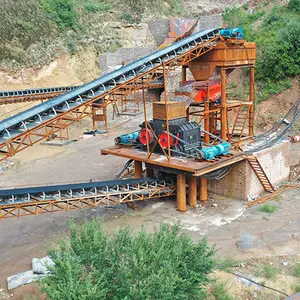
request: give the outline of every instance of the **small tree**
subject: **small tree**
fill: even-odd
[[[121,229],[110,235],[104,231],[98,219],[79,226],[72,224],[70,228],[71,234],[69,240],[61,240],[56,248],[49,251],[49,254],[55,263],[50,275],[41,281],[42,291],[46,293],[50,299],[60,300],[81,299],[162,299],[166,300],[187,299],[206,299],[205,287],[209,282],[208,274],[212,271],[214,264],[213,255],[215,250],[209,247],[205,238],[195,245],[188,235],[182,232],[180,226],[170,226],[163,224],[151,234],[143,230],[135,234],[129,228]]]

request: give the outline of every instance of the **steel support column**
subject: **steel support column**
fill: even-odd
[[[138,161],[134,161],[134,170],[135,178],[141,178],[143,177],[142,172],[142,162]]]
[[[186,205],[186,177],[185,173],[179,173],[181,174],[177,174],[177,209],[180,211],[184,212],[187,210]]]
[[[205,119],[204,120],[204,128],[207,132],[205,132],[204,138],[204,142],[207,144],[211,143],[210,142],[210,137],[208,133],[210,130],[210,118],[209,120],[210,112],[209,114],[210,106],[210,94],[209,87],[209,83],[208,81],[207,90],[207,94],[206,99],[204,105],[204,111],[205,109],[204,115]]]
[[[251,66],[250,69],[250,86],[249,97],[249,101],[253,103],[252,104],[250,107],[249,112],[249,136],[254,136],[254,112],[255,100],[254,83],[254,66]]]
[[[197,178],[193,176],[190,176],[188,179],[188,204],[192,207],[196,207],[197,203]]]
[[[200,191],[199,195],[200,201],[207,201],[208,199],[207,183],[207,179],[205,178],[200,178]]]
[[[226,69],[222,68],[221,68],[221,137],[223,140],[227,140],[227,117],[226,90]]]
[[[187,67],[186,66],[182,66],[182,81],[183,83],[187,81]]]

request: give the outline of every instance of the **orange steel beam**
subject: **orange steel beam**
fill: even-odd
[[[182,212],[183,212],[187,211],[186,204],[186,175],[185,173],[181,173],[177,175],[177,209]]]
[[[189,62],[203,55],[216,47],[218,41],[222,38],[218,36],[198,45],[182,54],[177,55],[176,57],[144,73],[139,75],[128,81],[102,94],[95,97],[84,103],[65,112],[61,112],[55,117],[11,139],[4,143],[0,144],[0,155],[2,155],[0,161],[12,156],[28,147],[28,145],[24,146],[19,144],[22,139],[26,140],[29,139],[32,145],[50,136],[49,132],[45,129],[48,127],[52,127],[51,134],[54,134],[60,130],[65,128],[93,113],[91,107],[94,102],[100,99],[104,99],[103,107],[115,102],[123,96],[131,93],[135,90],[139,90],[150,87],[152,81],[162,78],[165,75],[181,66],[185,65]],[[60,124],[58,129],[55,124]],[[40,134],[37,139],[36,133]],[[16,146],[16,143],[18,143],[18,149]]]
[[[188,179],[188,202],[191,207],[196,207],[197,203],[197,177],[191,176]]]
[[[56,199],[31,202],[26,202],[18,204],[12,204],[0,205],[0,219],[15,217],[34,215],[63,211],[101,206],[133,202],[136,201],[142,201],[172,196],[176,194],[176,186],[171,185],[163,187],[150,187],[142,189],[138,189],[135,191],[125,191],[105,193],[92,196],[85,196],[60,200],[54,200]]]
[[[60,95],[66,93],[66,91],[62,92],[57,92],[40,94],[26,95],[18,96],[14,96],[2,98],[0,96],[0,105],[9,104],[21,103],[26,102],[39,101],[43,101],[51,99]]]
[[[253,136],[254,134],[254,111],[255,99],[254,82],[254,66],[251,66],[250,69],[250,86],[249,97],[249,101],[253,103],[252,104],[250,107],[249,114],[249,136]]]
[[[221,68],[221,137],[223,140],[227,140],[227,109],[226,104],[227,106],[226,99],[226,70],[223,68]]]

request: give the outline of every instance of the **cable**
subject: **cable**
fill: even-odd
[[[257,282],[249,278],[242,275],[240,275],[236,273],[232,272],[228,270],[225,272],[227,272],[238,277],[248,280],[248,281],[253,283],[255,284],[271,290],[282,294],[288,297],[289,297],[289,295],[285,293],[284,292],[279,290],[265,285]]]

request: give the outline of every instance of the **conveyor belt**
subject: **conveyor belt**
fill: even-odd
[[[50,212],[80,208],[116,204],[156,198],[167,197],[175,194],[176,187],[170,179],[163,180],[154,178],[137,179],[117,180],[100,182],[92,182],[76,184],[69,184],[49,186],[32,187],[0,190],[0,219],[4,218]]]
[[[57,92],[61,93],[65,93],[69,91],[73,90],[76,88],[78,88],[78,86],[66,86],[62,87],[57,87],[41,88],[37,88],[21,90],[16,90],[0,91],[0,99],[8,98],[13,97],[24,96],[28,96],[42,94],[57,93]]]
[[[37,88],[21,90],[14,90],[0,91],[0,105],[6,104],[10,104],[24,102],[36,101],[40,101],[47,100],[53,98],[70,91],[78,87],[79,86],[66,86],[62,87],[57,87],[41,88]]]
[[[22,136],[29,132],[47,126],[52,120],[56,120],[60,117],[58,116],[70,111],[74,112],[87,103],[95,102],[100,104],[106,101],[105,96],[122,86],[127,85],[124,89],[128,91],[128,87],[132,86],[133,82],[136,78],[141,79],[148,74],[159,67],[165,65],[171,70],[180,65],[178,63],[191,60],[212,49],[216,44],[216,38],[219,38],[219,29],[212,29],[199,32],[170,46],[158,51],[99,78],[93,81],[76,88],[64,94],[40,104],[34,107],[0,122],[0,153],[6,157],[11,156],[23,148],[18,144],[23,142]],[[28,138],[28,146],[34,143],[32,138]],[[184,60],[184,54],[189,55],[189,60]],[[172,66],[167,64],[174,61],[174,59],[178,60]],[[12,142],[16,143],[19,145],[13,149]],[[152,75],[152,80],[157,80],[158,78]],[[44,139],[48,134],[43,133]],[[75,117],[74,122],[80,117]],[[66,118],[63,120],[70,120],[70,118]],[[144,84],[142,79],[141,85]],[[180,60],[176,59],[180,56]],[[190,52],[195,50],[195,53]]]

